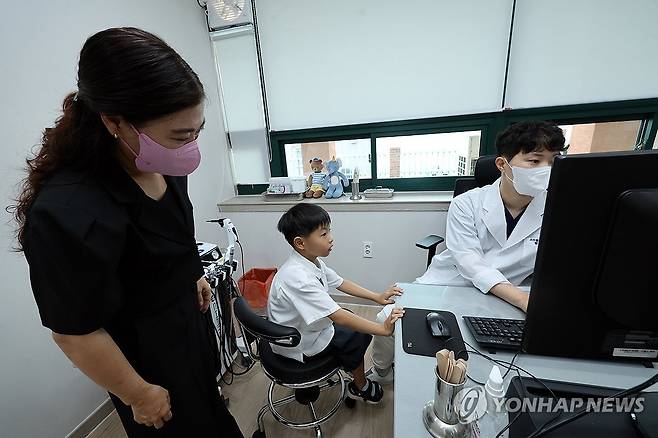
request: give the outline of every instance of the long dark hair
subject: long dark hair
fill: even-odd
[[[10,207],[18,224],[17,235],[19,250],[23,247],[26,216],[30,207],[46,182],[60,169],[69,168],[94,172],[114,159],[116,141],[109,133],[101,121],[100,114],[123,116],[128,122],[137,125],[197,105],[204,99],[204,90],[199,78],[182,57],[157,36],[137,28],[112,28],[97,33],[87,39],[80,53],[78,68],[78,90],[65,97],[62,107],[63,113],[56,121],[54,127],[44,129],[40,148],[33,157],[27,159],[27,175],[22,184],[22,189],[14,206]]]

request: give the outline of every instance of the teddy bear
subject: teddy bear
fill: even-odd
[[[340,198],[343,194],[343,186],[347,187],[349,183],[348,177],[339,171],[342,164],[340,160],[333,159],[327,163],[327,169],[329,173],[324,178],[322,184],[323,187],[326,192],[325,198]]]
[[[326,174],[322,172],[324,165],[322,159],[318,157],[314,157],[309,161],[312,172],[309,176],[307,182],[308,189],[305,194],[305,198],[318,198],[322,196],[325,192],[322,184],[324,178]]]

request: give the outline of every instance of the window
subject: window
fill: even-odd
[[[341,171],[351,178],[357,168],[363,181],[360,188],[365,189],[380,185],[400,191],[452,191],[458,178],[474,174],[475,163],[481,155],[496,154],[496,135],[513,123],[523,120],[556,120],[564,131],[569,154],[640,149],[658,149],[658,98],[538,108],[523,108],[483,113],[420,119],[383,122],[271,132],[272,158],[270,169],[272,176],[300,176],[310,174],[309,160],[317,155],[327,161],[335,156],[342,159]],[[239,194],[258,194],[265,190],[266,184],[237,185]]]
[[[418,178],[448,176],[462,176],[471,174],[471,162],[479,157],[481,131],[466,131],[464,132],[457,132],[388,137],[381,137],[376,139],[377,178],[383,179],[394,178]]]
[[[371,142],[369,137],[365,139],[357,139],[303,143],[285,143],[285,153],[287,174],[291,177],[308,176],[311,171],[309,161],[315,157],[321,158],[325,164],[325,173],[327,162],[334,158],[340,159],[341,163],[340,171],[349,178],[353,178],[354,174],[357,170],[361,179],[371,179]]]
[[[641,120],[633,120],[629,121],[592,123],[566,125],[559,126],[564,130],[566,143],[569,147],[567,151],[568,154],[579,154],[593,152],[622,151],[631,150],[635,149],[638,142],[638,135],[642,122]]]

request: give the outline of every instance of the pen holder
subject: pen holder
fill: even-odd
[[[453,384],[445,381],[440,377],[436,368],[435,367],[436,382],[433,409],[437,417],[442,421],[447,424],[453,425],[459,423],[459,419],[454,404],[456,394],[463,389],[465,385],[465,381],[459,384]]]
[[[435,389],[434,400],[426,403],[423,412],[423,420],[426,428],[431,435],[436,438],[468,438],[472,436],[472,428],[470,424],[464,424],[459,421],[459,416],[455,407],[455,399],[457,395],[465,386],[465,381],[459,384],[453,384],[445,381],[439,376],[437,368],[435,367],[436,382]]]

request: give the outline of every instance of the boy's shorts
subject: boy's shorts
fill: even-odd
[[[372,339],[371,335],[357,332],[345,327],[334,324],[334,335],[328,346],[324,350],[317,354],[312,356],[304,356],[310,359],[330,355],[336,357],[343,368],[347,371],[352,371],[360,365],[364,358],[367,349]]]

